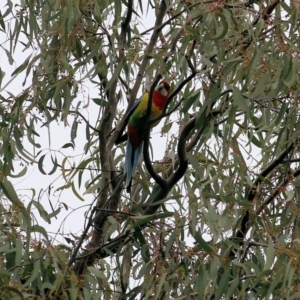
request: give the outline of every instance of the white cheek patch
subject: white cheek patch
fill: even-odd
[[[168,95],[168,91],[164,88],[163,87],[160,91],[160,92],[163,96],[167,96]]]

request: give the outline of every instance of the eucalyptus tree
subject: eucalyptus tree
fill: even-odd
[[[299,3],[295,1],[266,0],[262,1],[199,1],[67,0],[63,1],[25,0],[19,3],[9,0],[2,4],[0,19],[2,46],[0,77],[0,133],[1,239],[0,290],[2,299],[274,299],[296,299],[300,298],[299,283],[299,168]],[[151,105],[149,105],[143,150],[130,195],[125,192],[122,166],[126,143],[115,145],[117,137],[126,124],[126,113],[141,94],[148,90],[151,99],[154,89],[162,78],[171,83],[172,91],[162,115],[150,120]],[[54,189],[80,207],[83,201],[89,208],[80,221],[71,217],[66,220],[66,226],[82,222],[82,235],[54,240],[48,227],[42,226],[35,212],[46,222],[62,222],[62,211],[68,208],[66,200],[50,210],[45,208],[46,196],[52,198]],[[32,185],[24,193],[14,185],[16,178],[23,178],[35,165],[34,174],[48,186],[48,195]],[[58,151],[51,148],[51,134],[46,138],[40,133],[46,128],[50,133],[57,124],[70,130],[69,138]],[[11,73],[6,65],[13,66],[23,53],[29,54]],[[151,124],[160,120],[160,136],[151,130]],[[61,179],[61,186],[54,180],[52,174]],[[93,195],[93,201],[87,201],[86,194]]]

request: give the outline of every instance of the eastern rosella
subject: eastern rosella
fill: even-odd
[[[125,162],[124,170],[126,173],[126,190],[129,194],[131,187],[132,177],[135,171],[141,151],[143,146],[145,126],[146,124],[146,117],[149,98],[149,92],[147,92],[138,100],[137,100],[131,109],[128,113],[125,120],[128,120],[127,132],[128,134]],[[166,103],[170,93],[170,84],[166,81],[162,80],[159,84],[154,91],[152,101],[151,118],[154,118],[160,115],[162,112]],[[122,136],[117,139],[117,144],[122,140]],[[153,124],[152,126],[156,126],[159,122],[159,121]]]

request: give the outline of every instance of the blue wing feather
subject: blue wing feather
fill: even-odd
[[[134,175],[141,152],[143,145],[143,143],[133,152],[132,144],[131,143],[129,139],[128,139],[127,143],[125,161],[124,170],[126,173],[126,188],[127,192],[130,192],[132,177]]]

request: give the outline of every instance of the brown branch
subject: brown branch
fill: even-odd
[[[105,207],[108,203],[109,210],[102,209],[98,209],[94,207],[89,218],[89,221],[82,235],[80,240],[75,249],[68,263],[69,268],[75,261],[77,261],[74,267],[75,274],[83,274],[87,266],[92,265],[97,256],[93,255],[98,251],[100,243],[102,239],[105,226],[108,215],[112,215],[120,200],[121,193],[122,189],[122,184],[125,175],[123,175],[117,186],[111,195],[106,202],[106,205],[102,205]],[[87,235],[87,233],[91,226],[94,227],[91,240],[89,242],[86,247],[86,251],[81,255],[77,256],[77,254],[84,240]],[[93,218],[93,214],[98,210],[97,214]]]
[[[90,124],[88,120],[77,110],[76,111],[70,110],[69,109],[69,114],[74,114],[72,113],[79,115],[91,129],[95,130],[93,131],[100,133],[98,132],[100,131],[91,125]],[[57,111],[57,109],[55,108],[49,107],[51,106],[46,106],[46,108],[50,110],[58,112]],[[59,111],[62,112],[62,110]]]
[[[169,24],[174,20],[184,13],[194,8],[195,7],[203,4],[207,4],[215,2],[215,0],[207,0],[209,1],[199,2],[197,3],[189,6],[185,8],[181,11],[170,18],[166,21],[160,25],[159,29],[162,30],[165,26]],[[158,29],[156,28],[158,27],[154,26],[150,28],[141,33],[140,33],[138,37],[133,37],[133,39],[140,39],[140,36],[144,35],[153,30]]]
[[[99,141],[99,148],[101,169],[113,169],[112,159],[110,159],[111,155],[110,151],[111,147],[110,143],[107,143],[107,138],[111,130],[113,119],[115,115],[117,108],[118,100],[116,96],[116,91],[118,80],[118,76],[114,76],[116,77],[111,79],[112,81],[109,91],[108,105],[105,107],[102,119],[100,126]],[[108,197],[108,188],[107,184],[112,180],[113,176],[113,172],[103,172],[100,185],[102,192],[98,200],[97,207],[102,208],[105,202]],[[123,64],[124,62],[123,56],[125,52],[119,51],[120,57],[119,64]],[[129,16],[127,15],[128,19],[130,16],[130,9],[128,9]],[[104,191],[103,186],[107,186],[107,187]],[[117,65],[116,69],[119,67]]]
[[[71,266],[74,262],[76,259],[77,254],[84,241],[85,237],[86,238],[88,231],[92,225],[93,221],[93,214],[96,212],[95,207],[94,207],[91,212],[90,217],[89,217],[87,226],[85,227],[80,239],[73,252],[70,258],[68,263],[68,267],[72,267]]]
[[[145,71],[149,61],[152,56],[152,51],[156,43],[158,38],[161,31],[161,25],[164,17],[166,13],[167,7],[165,1],[166,0],[162,0],[159,7],[159,12],[157,16],[155,24],[155,28],[152,35],[150,39],[150,42],[148,46],[145,51],[144,57],[137,75],[134,86],[131,93],[128,105],[128,107],[127,112],[133,104],[136,98],[137,93],[140,87],[142,79],[144,76]]]
[[[256,18],[252,23],[252,27],[256,26],[260,19],[267,20],[270,16],[271,14],[277,6],[283,0],[275,0],[269,4],[260,15],[256,17]],[[245,50],[250,46],[253,41],[253,39],[250,34],[248,29],[244,31],[243,30],[242,35],[246,35],[244,34],[248,33],[249,37],[247,35],[247,38],[238,44],[244,44],[243,49]],[[263,29],[261,29],[260,33],[261,33]]]
[[[97,72],[98,77],[100,81],[100,86],[102,86],[104,91],[105,91],[106,98],[109,99],[110,97],[110,92],[107,88],[108,81],[105,73],[103,72]],[[93,58],[93,62],[95,66],[96,67],[100,60],[102,63],[106,61],[105,59],[100,59],[99,61],[98,57],[94,56]],[[100,58],[101,58],[102,54],[104,57],[104,53],[102,52]]]
[[[133,0],[128,0],[127,10],[127,14],[125,19],[124,22],[122,22],[121,26],[120,41],[118,46],[119,50],[119,60],[118,58],[119,64],[124,58],[124,52],[125,46],[127,42],[126,36],[127,34],[130,30],[130,25],[133,9]]]
[[[250,191],[249,191],[247,199],[249,202],[253,202],[253,201],[257,196],[259,192],[259,186],[266,176],[276,168],[279,164],[283,163],[284,160],[287,155],[294,149],[295,145],[295,143],[293,142],[274,159],[257,177],[252,186]],[[240,228],[232,238],[232,239],[237,241],[240,246],[243,242],[243,240],[247,233],[251,225],[250,218],[250,214],[249,210],[247,210],[241,220]],[[229,256],[233,258],[234,256],[233,252],[231,252]],[[273,200],[271,198],[266,200],[270,201],[269,202]],[[275,192],[276,194],[274,197],[278,196],[277,195],[277,193]]]
[[[296,159],[291,159],[283,160],[283,163],[291,163],[300,162],[300,158]]]
[[[125,80],[119,75],[118,77],[121,83],[125,88],[128,94],[132,93],[131,92],[131,90],[129,86]]]
[[[199,115],[192,118],[185,126],[189,127],[190,122],[194,122],[194,126],[196,123],[196,119],[197,121],[200,117],[201,118],[203,119],[201,127],[199,129],[192,139],[189,144],[186,145],[186,150],[187,152],[191,151],[193,147],[197,144],[200,138],[209,124],[212,118],[218,115],[218,113],[212,114],[208,114],[208,110],[210,112],[215,104],[217,102],[215,101],[208,106],[206,106],[205,110]],[[174,162],[169,168],[166,173],[168,178],[169,177],[170,177],[173,172],[174,168],[176,168],[179,164],[179,158],[177,157]],[[213,84],[211,84],[210,88],[210,92],[212,90]],[[206,101],[209,102],[209,94]],[[184,127],[182,131],[183,132],[186,132]],[[193,128],[189,131],[192,132]],[[180,136],[182,136],[182,132],[181,134]]]
[[[251,190],[248,195],[248,201],[252,202],[257,195],[257,187],[268,174],[272,171],[280,164],[283,162],[285,157],[294,149],[295,145],[295,143],[293,142],[284,150],[279,154],[277,158],[276,158],[263,170],[261,172],[257,177],[252,186]]]
[[[126,124],[125,124],[127,113],[131,108],[136,98],[138,90],[139,90],[141,83],[143,77],[147,66],[152,54],[152,51],[156,43],[160,33],[161,29],[160,27],[162,23],[164,17],[166,13],[167,6],[166,5],[165,0],[162,0],[159,8],[159,12],[156,19],[155,25],[155,29],[152,34],[150,42],[145,51],[144,57],[139,69],[138,74],[136,78],[134,86],[130,91],[130,95],[127,109],[122,119],[117,126],[116,129],[111,136],[108,145],[109,150],[113,147],[114,143],[122,130],[125,128]]]
[[[276,197],[286,189],[286,187],[292,180],[300,175],[300,169],[298,169],[290,176],[288,177],[284,180],[276,187],[274,192],[263,202],[257,210],[255,214],[255,216],[257,216],[262,212],[265,207],[266,206],[272,202]]]
[[[184,175],[187,169],[188,165],[188,161],[186,157],[186,141],[188,137],[194,128],[196,122],[196,118],[193,118],[187,123],[183,129],[179,138],[177,150],[178,152],[178,160],[179,166],[177,170],[171,175],[167,181],[169,187],[173,187]]]
[[[148,123],[145,130],[143,151],[144,155],[144,160],[146,167],[148,171],[151,176],[160,187],[164,189],[167,188],[167,184],[166,180],[162,178],[159,174],[156,173],[153,167],[150,159],[149,150],[149,139],[152,121],[150,120],[152,107],[152,103],[154,90],[159,81],[161,80],[163,71],[168,60],[173,54],[176,48],[176,45],[185,30],[180,29],[172,41],[170,49],[163,59],[160,65],[159,69],[153,82],[150,89],[149,95],[149,99],[147,107],[147,113],[148,118],[144,121]],[[167,107],[170,102],[169,98],[164,107],[162,114],[165,112]],[[196,73],[194,68],[192,76],[188,77],[190,81]],[[186,79],[182,85],[182,87],[188,82]],[[187,25],[189,22],[187,20]]]
[[[146,208],[143,213],[143,215],[147,215],[154,214],[161,205],[162,204],[155,204],[167,197],[168,194],[173,185],[177,183],[181,179],[185,172],[188,165],[186,158],[186,152],[190,151],[197,143],[210,121],[213,116],[210,115],[206,117],[204,122],[199,130],[194,136],[189,144],[185,145],[188,135],[194,127],[196,123],[197,118],[195,117],[188,122],[182,132],[178,146],[178,151],[179,151],[177,160],[180,167],[176,170],[175,175],[170,174],[167,188],[162,188],[155,186],[159,188],[154,188],[147,204]],[[108,253],[115,253],[121,243],[127,243],[131,238],[135,231],[140,230],[148,224],[146,223],[133,231],[129,228],[125,233],[121,234],[116,238],[95,250],[95,253],[97,253],[97,258],[104,258],[111,254]],[[205,116],[205,111],[202,115]],[[83,257],[77,258],[79,259]],[[172,171],[173,174],[173,168]]]
[[[166,181],[157,173],[155,171],[153,167],[150,159],[149,150],[149,145],[151,125],[150,120],[151,115],[152,101],[154,90],[156,86],[161,78],[161,74],[157,74],[156,78],[151,86],[149,94],[149,99],[147,109],[146,117],[145,120],[148,124],[145,129],[144,136],[144,142],[143,149],[144,161],[147,169],[150,175],[161,188],[167,188],[166,183]]]
[[[87,235],[87,233],[90,228],[93,224],[95,220],[93,217],[94,214],[96,210],[96,207],[92,207],[94,208],[91,210],[90,216],[88,219],[88,223],[85,228],[78,243],[73,252],[68,263],[68,267],[70,267],[78,258],[76,257],[78,252],[84,241]],[[82,274],[84,271],[85,265],[81,265],[73,268],[77,268],[77,272],[79,272],[79,274]],[[85,256],[89,256],[91,254],[89,253]],[[94,199],[93,203],[95,201]],[[99,195],[101,192],[100,190],[100,192]],[[81,271],[82,273],[80,273]]]
[[[254,26],[258,23],[261,18],[265,20],[267,20],[276,7],[282,0],[275,0],[269,4],[264,10],[261,15],[260,15],[253,21],[252,25]]]
[[[121,26],[121,34],[120,34],[123,47],[123,51],[126,43],[126,34],[129,30],[130,28],[129,24],[130,25],[133,9],[133,0],[128,0],[127,10],[127,14],[125,19]]]
[[[89,122],[80,112],[76,111],[75,113],[79,115],[85,122],[88,126],[89,127],[94,130],[94,131],[99,133],[99,130],[98,130],[94,127],[92,125],[91,126]]]
[[[188,122],[183,129],[181,133],[179,138],[178,149],[178,155],[174,162],[167,171],[167,188],[163,189],[159,188],[158,190],[154,187],[151,195],[146,204],[147,206],[143,214],[144,215],[151,214],[155,213],[161,204],[154,204],[163,199],[167,196],[170,189],[181,179],[185,172],[188,166],[188,162],[186,158],[186,152],[192,151],[192,149],[198,142],[203,133],[209,124],[213,116],[211,115],[206,116],[207,109],[212,109],[216,101],[209,106],[204,110],[200,117],[204,118],[202,126],[194,136],[189,144],[186,145],[186,141],[191,133],[195,128],[196,122],[199,117],[195,117]],[[178,167],[178,168],[174,174],[174,169]]]

